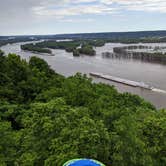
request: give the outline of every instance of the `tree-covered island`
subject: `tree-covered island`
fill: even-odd
[[[73,56],[80,56],[80,54],[91,55],[89,56],[94,56],[96,53],[93,47],[100,46],[104,44],[105,43],[96,40],[92,41],[93,40],[77,40],[75,41],[47,41],[41,42],[34,44],[26,44],[21,46],[21,49],[30,51],[45,52],[43,53],[51,51],[47,48],[54,49],[62,49],[68,52],[72,52],[73,54]]]

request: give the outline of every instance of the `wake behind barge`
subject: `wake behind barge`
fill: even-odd
[[[95,77],[100,78],[111,81],[123,84],[134,87],[138,87],[150,90],[153,90],[153,87],[149,85],[142,82],[138,82],[125,79],[121,78],[108,75],[106,75],[99,73],[95,73],[91,72],[90,75],[91,76]]]

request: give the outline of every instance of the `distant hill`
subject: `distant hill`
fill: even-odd
[[[48,35],[35,35],[17,36],[0,36],[0,40],[4,40],[13,38],[22,39],[33,39],[31,38],[38,39],[62,39],[66,38],[71,39],[91,39],[100,38],[111,39],[128,38],[146,38],[151,37],[149,38],[156,37],[166,37],[166,30],[162,31],[146,31],[128,32],[112,32],[90,33],[86,33],[70,34],[66,34]]]
[[[49,40],[68,39],[73,39],[77,40],[82,39],[80,40],[93,39],[104,39],[105,42],[112,42],[131,43],[138,43],[140,42],[145,43],[166,42],[166,30],[164,31],[146,31],[128,32],[110,32],[92,33],[65,34],[41,35],[31,35],[13,36],[0,36],[0,46],[10,43],[13,43],[30,41],[43,40],[41,39]]]
[[[96,33],[88,33],[72,34],[68,34],[52,35],[52,36],[60,38],[91,38],[89,39],[96,38],[105,38],[109,39],[109,38],[113,39],[122,38],[139,38],[156,37],[166,37],[166,31],[139,31],[137,32],[112,32]]]

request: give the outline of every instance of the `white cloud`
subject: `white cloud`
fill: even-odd
[[[132,11],[138,11],[153,12],[157,12],[166,13],[166,0],[101,0],[102,3],[109,5],[114,4],[112,3],[119,5],[119,8],[121,8]]]
[[[49,6],[51,5],[45,5],[37,6],[32,8],[33,12],[37,15],[44,16],[54,16],[57,18],[61,18],[69,16],[83,15],[86,14],[99,14],[112,13],[116,10],[111,7],[104,4],[97,3],[93,4],[94,3],[90,4],[87,5],[87,2],[94,2],[94,0],[88,1],[90,0],[81,0],[72,2],[71,0],[67,0],[62,4],[60,5],[59,3],[58,7],[55,5]]]
[[[56,18],[62,18],[72,16],[90,14],[108,14],[113,13],[116,11],[126,10],[133,11],[140,11],[153,12],[157,12],[166,13],[166,0],[63,0],[59,1],[55,0],[46,0],[48,1],[41,0],[37,0],[41,2],[37,4],[39,5],[34,5],[32,8],[33,13],[36,15],[41,16],[45,16],[50,17],[48,16],[53,16]]]
[[[90,18],[86,19],[62,19],[58,21],[63,22],[76,23],[80,23],[89,22],[93,22],[95,20],[93,19]]]
[[[39,25],[45,25],[50,24],[53,22],[60,21],[60,20],[68,22],[84,22],[83,18],[88,18],[91,20],[96,15],[109,15],[109,13],[113,17],[120,15],[124,15],[125,11],[135,11],[155,13],[162,13],[166,14],[166,0],[0,0],[0,21],[1,33],[8,31],[10,32],[12,28],[18,31],[26,29],[28,30],[34,27],[38,30]],[[140,14],[136,13],[137,17]],[[77,19],[81,18],[82,20]]]
[[[27,19],[31,20],[37,16],[42,16],[48,17],[61,18],[73,16],[90,14],[95,15],[104,14],[108,14],[123,10],[136,11],[157,12],[166,13],[166,0],[23,0],[0,0],[0,21],[9,20],[11,21],[16,20],[20,21],[18,20],[25,18],[27,15]]]
[[[103,6],[97,5],[93,5],[95,6],[79,6],[63,8],[55,9],[48,9],[44,7],[39,7],[33,8],[33,10],[35,13],[36,14],[44,16],[54,16],[61,17],[68,16],[72,16],[84,14],[96,14],[109,13],[113,12],[113,9]]]

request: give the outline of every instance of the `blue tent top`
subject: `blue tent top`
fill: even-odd
[[[105,166],[105,165],[95,160],[87,159],[74,159],[76,160],[71,160],[65,163],[63,166]]]

